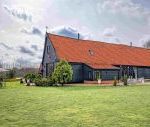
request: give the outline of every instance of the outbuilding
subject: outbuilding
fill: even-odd
[[[131,46],[120,44],[115,44],[103,42],[87,40],[82,40],[78,38],[77,39],[61,36],[48,33],[46,33],[45,40],[45,44],[44,48],[43,57],[40,70],[41,70],[43,77],[51,75],[54,70],[54,68],[59,61],[61,60],[65,60],[69,62],[72,66],[73,70],[73,78],[72,82],[83,82],[86,80],[92,81],[97,80],[97,77],[99,77],[103,80],[113,80],[114,78],[119,79],[120,79],[125,75],[126,75],[131,78],[136,78],[134,79],[141,78],[150,79],[150,50],[145,48]]]

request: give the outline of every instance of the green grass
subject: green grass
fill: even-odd
[[[112,127],[150,127],[150,85],[140,86],[116,87],[109,87],[89,86],[85,86],[53,87],[46,87],[48,88],[40,87],[30,87],[22,86],[16,82],[7,83],[6,87],[0,90],[0,126],[3,127],[50,127]]]

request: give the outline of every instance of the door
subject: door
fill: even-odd
[[[125,75],[129,78],[135,78],[135,72],[133,67],[131,66],[123,66],[121,69],[122,73],[122,77],[126,76]]]
[[[100,75],[100,71],[95,71],[94,74],[94,79],[97,80],[100,78],[101,78]]]

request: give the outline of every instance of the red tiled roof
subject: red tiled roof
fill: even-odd
[[[111,68],[109,69],[114,68],[115,65],[122,65],[141,66],[150,66],[150,50],[143,48],[136,47],[119,44],[114,44],[102,42],[92,41],[86,40],[82,40],[74,39],[66,37],[56,35],[48,34],[48,37],[49,39],[52,43],[55,49],[57,57],[60,59],[63,59],[68,61],[69,62],[77,62],[84,63],[92,67],[93,68],[100,68],[102,69],[107,68],[105,69]]]

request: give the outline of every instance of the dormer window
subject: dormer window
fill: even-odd
[[[88,52],[89,52],[89,55],[93,56],[94,54],[94,53],[90,48]]]

